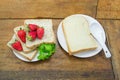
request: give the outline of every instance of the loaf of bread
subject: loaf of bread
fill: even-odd
[[[62,21],[62,27],[65,38],[67,45],[69,54],[71,55],[77,52],[85,51],[90,50],[96,49],[97,47],[97,43],[96,41],[92,36],[89,29],[89,24],[87,20],[82,16],[77,15],[74,15],[70,16],[66,18]]]

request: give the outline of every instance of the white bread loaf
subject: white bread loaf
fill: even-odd
[[[40,26],[38,27],[43,27],[44,29],[44,35],[42,39],[40,39],[36,38],[35,40],[31,41],[30,41],[26,39],[26,45],[28,48],[32,48],[37,47],[42,43],[55,43],[55,36],[53,30],[52,20],[50,19],[35,19],[37,20],[33,19],[28,19],[30,20],[25,20],[24,24],[26,25],[30,24],[34,24]]]
[[[19,26],[14,28],[14,32],[16,36],[17,40],[19,40],[20,41],[23,48],[23,51],[26,53],[28,53],[35,49],[34,47],[30,49],[31,48],[26,47],[26,44],[22,42],[20,38],[18,37],[17,33],[20,29],[20,27],[23,31],[25,27],[23,26]]]
[[[37,52],[37,50],[34,50],[30,52],[27,54],[22,51],[18,51],[14,49],[11,45],[13,43],[14,43],[15,40],[17,40],[15,35],[13,35],[13,36],[9,42],[7,44],[8,48],[9,47],[15,52],[19,54],[23,57],[31,61],[35,56]]]
[[[96,49],[97,47],[97,43],[91,34],[89,28],[89,24],[87,20],[82,16],[79,16],[74,15],[70,16],[64,19],[62,23],[62,25],[63,33],[64,33],[67,45],[69,54],[71,55],[77,52],[85,51],[90,50]]]

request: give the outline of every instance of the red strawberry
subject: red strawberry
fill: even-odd
[[[32,40],[36,39],[37,34],[36,31],[30,31],[28,34],[27,38],[28,40]]]
[[[12,45],[13,48],[19,51],[22,51],[23,49],[20,42],[19,41],[15,41]]]
[[[28,26],[30,30],[30,31],[34,31],[37,30],[38,26],[34,24],[29,24]]]
[[[42,38],[44,34],[44,28],[40,27],[37,29],[37,36],[39,39],[43,39]]]
[[[17,34],[22,41],[23,42],[25,43],[26,41],[26,32],[23,30],[19,30],[17,33]]]

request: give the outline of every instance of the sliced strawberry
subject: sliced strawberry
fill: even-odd
[[[37,36],[39,39],[43,39],[42,38],[44,34],[44,28],[40,27],[37,29]]]
[[[35,40],[37,36],[37,35],[36,31],[30,31],[28,34],[27,39],[33,41],[31,40]]]
[[[23,49],[21,45],[20,41],[15,41],[12,45],[13,48],[19,51],[22,51]]]
[[[30,31],[34,31],[37,30],[38,26],[34,24],[29,24],[28,26]]]
[[[23,30],[19,30],[17,33],[17,34],[21,40],[22,42],[26,43],[26,32]]]

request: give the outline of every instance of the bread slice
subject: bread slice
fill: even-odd
[[[33,41],[26,40],[26,45],[28,48],[32,48],[37,47],[42,43],[55,43],[55,36],[53,30],[52,20],[50,19],[35,19],[37,20],[33,19],[28,19],[30,20],[25,20],[24,24],[26,25],[31,24],[35,24],[39,26],[39,27],[43,27],[44,29],[44,35],[42,39],[39,39],[37,38]]]
[[[14,28],[14,32],[16,36],[17,39],[21,42],[23,49],[24,52],[27,53],[28,53],[35,49],[34,47],[30,49],[31,48],[26,47],[26,44],[22,42],[20,38],[18,37],[17,32],[21,29],[25,30],[23,29],[26,27],[22,26],[19,26]]]
[[[69,54],[71,55],[77,52],[85,51],[90,50],[96,49],[97,48],[97,44],[95,40],[92,36],[89,29],[89,25],[86,19],[82,16],[79,16],[74,15],[70,16],[64,19],[62,23],[62,27],[64,35],[65,35],[65,39],[67,44]]]
[[[12,38],[7,44],[8,48],[9,47],[14,51],[19,54],[23,57],[31,61],[35,56],[37,52],[37,50],[34,50],[30,52],[27,54],[26,54],[22,51],[18,51],[14,49],[11,45],[13,42],[14,44],[15,39],[16,41],[16,36],[14,34]]]

